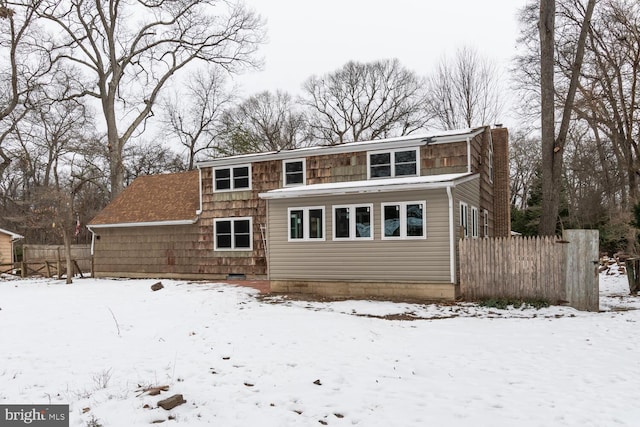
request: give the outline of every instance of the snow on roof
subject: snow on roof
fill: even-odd
[[[6,234],[10,236],[12,240],[18,240],[24,238],[22,235],[0,228],[0,233]]]
[[[443,188],[453,185],[460,181],[467,181],[463,178],[471,179],[478,176],[477,174],[467,173],[457,173],[395,178],[388,178],[341,182],[290,187],[273,190],[258,194],[263,199],[281,198],[304,197],[323,195],[331,195],[352,193],[383,192],[418,189]]]
[[[378,145],[385,145],[392,149],[396,145],[402,146],[407,145],[416,145],[420,143],[433,143],[433,144],[462,141],[468,137],[473,137],[484,131],[485,127],[480,127],[443,131],[437,131],[419,134],[413,134],[397,137],[345,143],[337,145],[320,145],[289,150],[244,154],[207,160],[197,163],[197,167],[223,166],[233,164],[248,163],[254,161],[262,161],[284,159],[313,155],[320,151],[324,154],[364,151],[372,148]]]

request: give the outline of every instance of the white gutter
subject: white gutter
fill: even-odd
[[[451,283],[456,283],[456,275],[455,252],[455,227],[454,218],[455,220],[454,211],[454,202],[452,192],[451,190],[452,186],[449,186],[445,189],[447,190],[449,213],[449,224],[450,246],[450,271]]]
[[[156,226],[188,225],[195,224],[199,218],[195,217],[197,218],[186,220],[173,220],[163,221],[141,222],[120,223],[106,224],[94,224],[86,227],[93,232],[92,229],[113,228],[135,227]]]

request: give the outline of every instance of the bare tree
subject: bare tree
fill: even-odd
[[[241,66],[254,65],[253,56],[263,37],[263,22],[258,16],[241,5],[224,1],[187,0],[142,2],[128,2],[117,0],[98,2],[45,0],[36,7],[37,14],[51,23],[61,35],[54,44],[43,44],[43,49],[51,53],[52,61],[67,63],[79,68],[83,73],[84,89],[75,96],[89,96],[99,100],[106,127],[109,153],[111,193],[114,198],[124,187],[123,150],[128,141],[145,127],[146,120],[153,115],[153,108],[161,91],[175,74],[190,64],[201,62],[218,65],[233,72]]]
[[[29,110],[31,99],[30,95],[32,91],[38,84],[38,79],[41,75],[42,71],[47,69],[46,65],[40,62],[42,56],[34,55],[29,46],[35,33],[33,26],[34,19],[34,10],[25,6],[29,4],[37,5],[38,2],[27,2],[0,0],[0,55],[1,59],[0,64],[0,178],[9,166],[12,160],[3,147],[3,143],[10,134],[14,131],[16,126]]]
[[[363,63],[351,61],[338,70],[320,77],[314,75],[304,83],[305,97],[302,102],[309,108],[309,123],[314,137],[324,143],[335,144],[383,137],[405,135],[424,127],[429,118],[424,107],[424,83],[415,73],[403,67],[397,59]]]
[[[131,144],[125,149],[124,157],[125,171],[125,181],[128,186],[135,178],[140,176],[157,174],[169,172],[177,172],[184,171],[184,164],[180,156],[167,147],[158,142],[140,141],[142,142]]]
[[[491,124],[498,122],[503,110],[503,98],[500,92],[505,89],[500,87],[500,75],[496,66],[489,59],[481,57],[478,52],[468,47],[463,47],[457,51],[453,61],[443,58],[432,75],[428,78],[429,96],[428,108],[435,119],[438,127],[445,129],[454,129]]]
[[[215,151],[218,138],[221,128],[222,117],[225,111],[235,99],[234,90],[227,87],[227,79],[221,70],[211,67],[210,69],[200,70],[192,74],[186,86],[186,93],[177,92],[171,97],[165,100],[165,112],[163,122],[166,132],[176,137],[187,152],[187,170],[193,169],[196,158],[199,154],[210,155]]]
[[[277,151],[302,147],[309,143],[308,128],[305,115],[293,101],[288,93],[281,91],[274,93],[266,91],[251,96],[226,113],[224,117],[224,143],[218,148],[220,153],[226,155],[270,151]]]
[[[585,51],[586,41],[596,0],[588,0],[587,5],[583,12],[579,35],[572,48],[575,53],[571,62],[569,78],[569,85],[562,103],[560,126],[556,135],[555,120],[555,110],[556,106],[555,93],[555,48],[556,44],[555,29],[556,4],[554,0],[540,0],[539,30],[540,44],[541,129],[542,153],[542,213],[539,230],[539,235],[555,235],[560,203],[560,195],[562,187],[563,157],[568,132]],[[580,2],[576,4],[582,6]]]
[[[511,205],[523,211],[526,207],[531,194],[536,174],[540,167],[540,142],[539,138],[522,131],[515,131],[510,133],[509,153],[510,171],[510,187]]]

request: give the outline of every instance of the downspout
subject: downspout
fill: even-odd
[[[88,225],[87,224],[87,228],[91,233],[92,236],[91,241],[90,254],[93,258],[94,253],[95,235],[95,233],[93,229]]]
[[[199,176],[199,184],[198,182],[199,190],[199,208],[197,212],[196,213],[197,216],[201,215],[203,208],[203,200],[202,179],[202,170],[199,165],[198,167],[197,165]]]
[[[453,195],[451,190],[452,186],[448,185],[446,188],[447,192],[449,209],[449,224],[450,246],[450,271],[451,283],[456,284],[456,266],[455,235],[454,212],[454,204]]]

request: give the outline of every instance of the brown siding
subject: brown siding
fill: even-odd
[[[12,249],[11,238],[8,234],[0,233],[0,264],[10,264],[13,260]]]
[[[462,142],[449,143],[443,144],[423,145],[420,150],[421,162],[421,175],[447,174],[454,173],[462,173],[467,172],[467,147],[466,140]]]
[[[441,190],[362,194],[279,200],[269,200],[270,280],[329,280],[411,282],[450,283],[448,201],[445,189]],[[381,240],[381,202],[426,201],[427,239],[411,240]],[[374,213],[373,224],[374,240],[344,241],[333,241],[332,205],[361,204],[373,203]],[[288,207],[325,206],[326,241],[314,242],[288,242]]]

